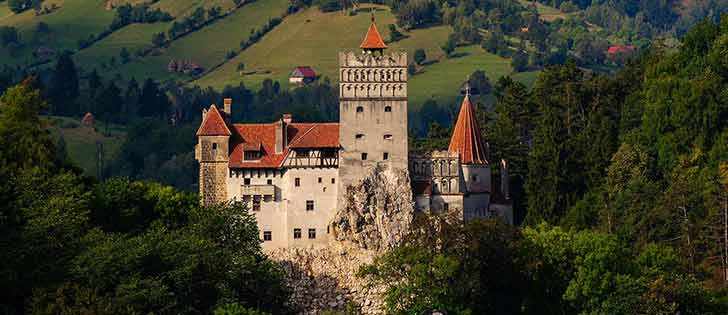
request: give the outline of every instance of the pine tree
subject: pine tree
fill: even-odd
[[[79,114],[79,108],[76,101],[79,95],[79,90],[78,73],[71,57],[70,53],[62,53],[57,62],[51,80],[49,95],[53,108],[53,113],[58,114],[76,116]]]

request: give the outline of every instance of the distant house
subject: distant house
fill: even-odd
[[[93,127],[95,123],[95,119],[93,114],[89,112],[87,112],[83,117],[81,121],[82,126]]]
[[[635,47],[631,45],[613,45],[608,48],[607,53],[607,58],[614,62],[620,63],[629,58],[633,55],[635,51]]]
[[[296,84],[307,84],[313,82],[316,78],[316,73],[311,67],[307,66],[297,66],[293,71],[289,77],[289,83]]]

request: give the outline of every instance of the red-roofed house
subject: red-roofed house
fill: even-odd
[[[373,21],[361,45],[363,53],[346,52],[339,54],[340,75],[339,80],[339,122],[296,122],[290,113],[268,123],[235,123],[231,121],[232,99],[225,99],[222,109],[214,105],[204,110],[197,136],[195,155],[200,164],[200,196],[203,204],[213,204],[232,200],[244,202],[255,216],[265,248],[326,246],[333,237],[329,232],[330,225],[345,204],[352,186],[359,185],[377,169],[400,171],[409,174],[415,210],[454,213],[464,219],[500,215],[512,223],[512,213],[507,192],[508,183],[506,175],[497,185],[492,183],[487,147],[476,117],[476,107],[467,91],[447,150],[412,154],[408,149],[407,114],[407,58],[405,53],[384,54],[385,45]],[[293,74],[304,78],[316,75],[309,67],[298,67]],[[393,183],[404,194],[409,195],[408,186]],[[502,163],[501,174],[507,174],[506,164]],[[496,192],[491,187],[504,187]]]
[[[307,66],[297,66],[292,72],[289,77],[289,83],[296,84],[307,84],[312,82],[316,80],[317,75],[315,71],[311,67]]]

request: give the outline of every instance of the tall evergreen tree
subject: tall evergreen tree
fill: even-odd
[[[61,53],[58,59],[51,79],[49,95],[53,108],[52,110],[54,114],[68,115],[75,116],[79,114],[79,108],[76,101],[79,95],[79,87],[78,72],[69,52]]]

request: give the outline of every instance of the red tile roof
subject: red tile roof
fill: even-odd
[[[201,125],[196,134],[198,136],[230,136],[231,133],[220,113],[217,109],[215,105],[212,105],[209,110],[205,116]]]
[[[477,121],[473,105],[470,101],[470,96],[466,95],[462,103],[458,118],[451,139],[449,147],[449,151],[459,153],[462,164],[487,164],[485,144],[483,143],[481,133]]]
[[[365,49],[383,49],[387,48],[387,46],[382,39],[380,34],[377,29],[376,25],[372,17],[372,22],[370,25],[365,37],[360,46],[360,48]]]
[[[608,48],[608,54],[626,53],[630,53],[634,51],[635,50],[634,46],[630,45],[615,45]]]
[[[298,66],[300,67],[296,67],[291,75],[293,77],[316,78],[316,74],[315,72],[311,67],[307,66]]]
[[[339,148],[338,138],[339,128],[339,123],[292,123],[287,125],[288,145],[281,153],[275,153],[276,129],[278,122],[263,124],[234,124],[235,134],[231,140],[231,150],[229,161],[229,168],[280,168],[290,148]],[[260,160],[250,161],[243,160],[245,149],[250,150],[258,146],[262,148],[262,154]]]

